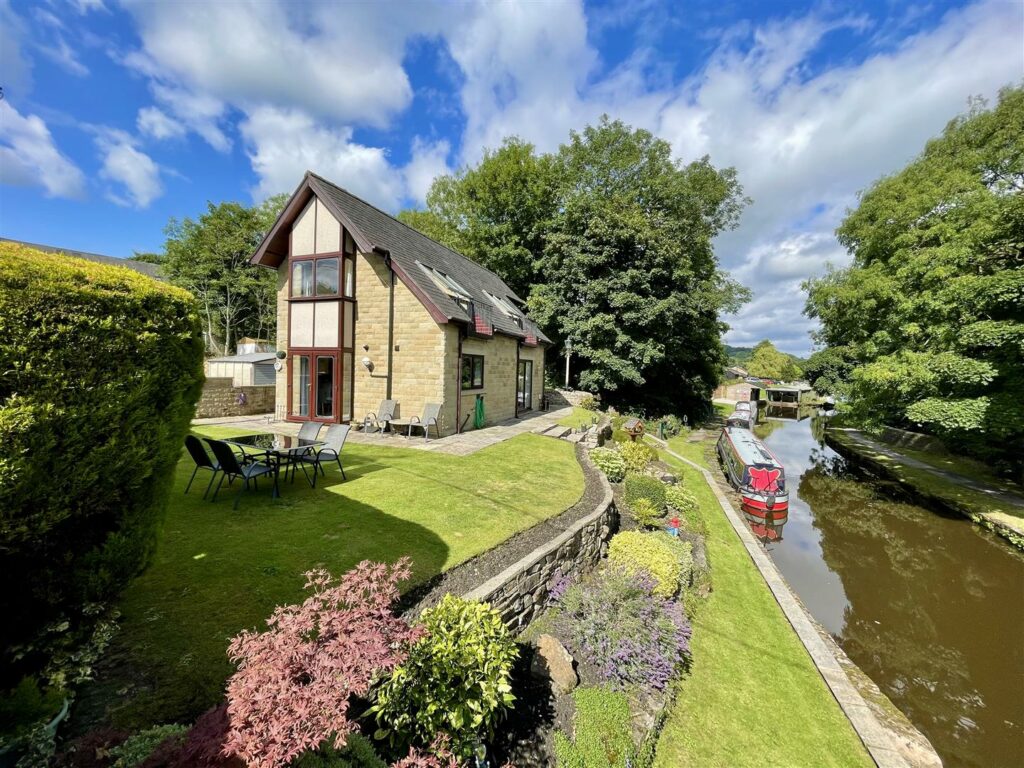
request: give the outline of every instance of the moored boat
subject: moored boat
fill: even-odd
[[[784,467],[766,446],[747,428],[725,425],[717,443],[717,452],[724,471],[730,482],[740,493],[743,510],[749,515],[764,521],[768,518],[776,523],[784,523],[788,512],[788,492],[786,488]]]

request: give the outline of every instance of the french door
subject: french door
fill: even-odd
[[[532,361],[520,360],[518,368],[517,377],[516,404],[517,412],[527,411],[531,409],[533,400],[532,396],[533,392],[532,387]]]
[[[338,422],[339,418],[341,370],[339,364],[339,353],[318,351],[294,352],[291,357],[291,372],[289,384],[290,394],[290,415],[297,419],[329,422]]]

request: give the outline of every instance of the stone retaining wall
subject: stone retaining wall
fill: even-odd
[[[514,631],[523,630],[543,608],[549,592],[559,577],[578,574],[594,566],[605,555],[608,541],[618,528],[618,514],[614,504],[611,488],[603,474],[598,473],[604,493],[594,512],[581,519],[558,536],[534,550],[493,578],[463,596],[467,599],[488,602],[500,613],[505,623]],[[590,462],[589,455],[584,457],[583,461]]]
[[[274,412],[275,400],[275,386],[233,386],[233,380],[229,377],[214,377],[206,379],[196,411],[196,418],[204,418],[253,415]],[[239,404],[239,394],[245,394],[245,404]]]

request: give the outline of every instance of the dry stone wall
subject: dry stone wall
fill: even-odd
[[[594,566],[606,553],[608,541],[618,528],[618,517],[611,489],[604,475],[597,472],[604,493],[594,511],[582,518],[558,536],[534,550],[496,576],[465,595],[467,599],[488,602],[500,613],[505,623],[514,631],[524,629],[543,608],[551,589],[561,577],[578,575]]]
[[[206,379],[196,411],[196,418],[206,418],[253,415],[273,412],[275,404],[275,386],[247,386],[235,387],[231,377],[215,377]]]

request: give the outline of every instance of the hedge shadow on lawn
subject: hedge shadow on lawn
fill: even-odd
[[[438,575],[449,557],[449,545],[430,529],[346,496],[346,485],[388,467],[369,458],[343,454],[347,483],[333,464],[312,489],[299,471],[294,483],[281,479],[281,499],[271,499],[271,480],[243,493],[237,510],[232,509],[236,487],[224,486],[215,504],[200,498],[208,480],[200,474],[187,497],[182,493],[194,466],[186,454],[178,465],[172,492],[174,497],[153,565],[123,593],[121,630],[97,666],[96,680],[85,686],[75,708],[69,730],[77,735],[105,722],[132,729],[165,722],[186,723],[223,699],[225,681],[234,669],[225,654],[230,638],[245,628],[264,628],[266,619],[277,605],[303,600],[303,571],[323,567],[337,577],[364,559],[391,562],[406,554],[412,558],[413,576],[405,590]]]

